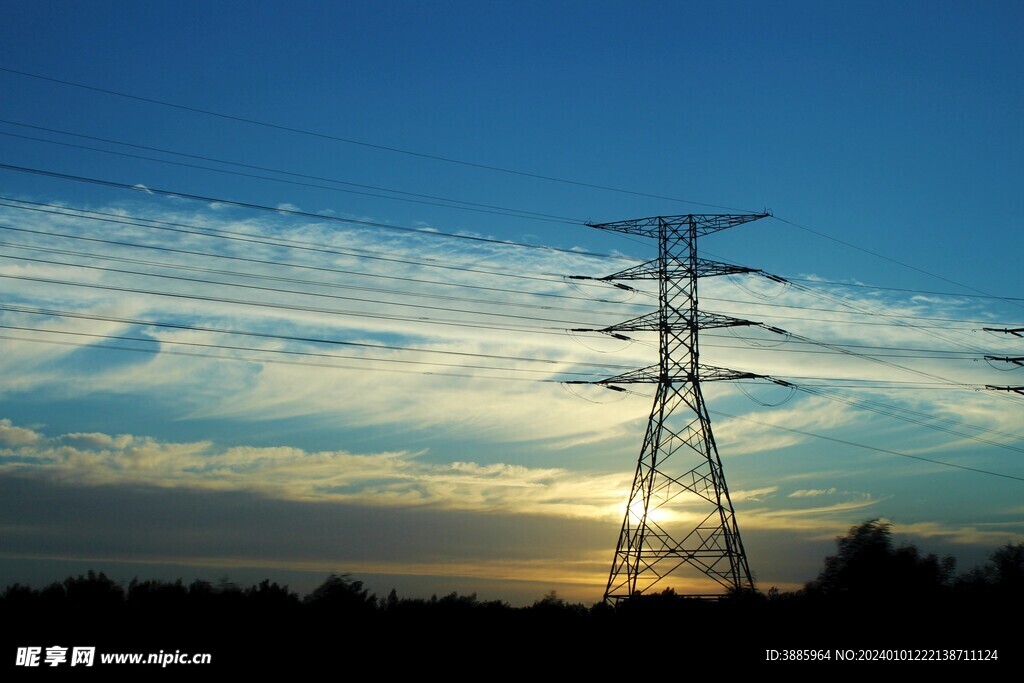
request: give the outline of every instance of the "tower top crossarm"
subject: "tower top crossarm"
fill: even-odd
[[[770,216],[770,213],[737,214],[688,214],[668,216],[659,216],[599,224],[590,222],[585,223],[589,227],[658,239],[664,229],[673,232],[683,229],[690,230],[691,226],[696,228],[696,235],[701,236]]]

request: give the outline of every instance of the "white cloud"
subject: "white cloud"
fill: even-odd
[[[168,420],[211,420],[243,434],[263,423],[297,424],[298,420],[335,425],[341,442],[350,428],[383,434],[379,454],[361,455],[287,441],[289,448],[226,449],[207,442],[76,432],[49,439],[8,423],[4,444],[34,464],[8,462],[7,469],[46,468],[50,476],[167,486],[250,487],[293,499],[331,498],[526,511],[616,519],[630,476],[592,474],[613,470],[632,474],[651,399],[578,386],[579,399],[549,380],[600,378],[656,362],[654,334],[630,333],[635,342],[563,333],[566,328],[603,327],[639,314],[652,298],[570,281],[545,274],[603,275],[625,264],[596,261],[580,255],[443,239],[423,233],[375,233],[275,214],[238,220],[232,208],[210,209],[140,197],[140,202],[108,210],[196,227],[160,230],[44,213],[29,221],[20,212],[0,206],[0,219],[50,234],[20,238],[30,246],[78,251],[88,257],[36,252],[33,258],[194,278],[175,280],[41,263],[0,263],[0,273],[180,295],[176,297],[0,278],[5,304],[122,320],[118,321],[30,313],[27,309],[0,311],[0,324],[29,329],[3,332],[5,351],[0,361],[0,394],[87,401],[111,394],[170,404]],[[700,283],[705,308],[779,326],[807,338],[864,345],[961,351],[979,346],[970,331],[862,324],[892,319],[857,315],[858,309],[893,316],[995,319],[997,312],[979,303],[822,289],[826,299],[805,290],[746,282],[741,290],[720,277]],[[964,459],[987,445],[872,413],[837,399],[799,394],[787,404],[769,409],[747,403],[735,387],[723,382],[704,386],[723,458],[746,456],[729,464],[730,477],[770,456],[787,463],[814,438],[788,429],[845,438],[907,453],[957,449]],[[1002,377],[977,363],[927,358],[886,358],[884,363],[833,351],[750,327],[735,331],[707,330],[702,337],[702,362],[785,378],[836,378],[914,381],[926,379],[886,363],[975,385]],[[771,479],[744,483],[749,494],[733,493],[744,506],[764,500],[760,519],[832,530],[886,497],[852,500],[803,512],[774,511],[781,503],[840,496],[829,484],[859,489],[878,467],[867,457],[836,457],[832,446]],[[890,389],[869,391],[843,389],[847,395],[958,423],[935,423],[1008,444],[1019,443],[1019,406],[979,392]],[[316,344],[284,339],[152,326],[145,320],[412,349]],[[417,430],[459,450],[446,464],[405,451],[405,437]],[[107,340],[101,345],[146,346],[158,354],[100,352],[101,339],[61,333],[148,337],[159,343]],[[55,234],[130,242],[161,250],[123,249],[59,237]],[[784,389],[749,387],[754,398],[771,404]],[[805,488],[779,496],[778,483],[799,480]],[[102,261],[104,255],[146,260],[149,265]],[[798,383],[836,384],[830,380],[793,379]],[[492,443],[500,457],[478,449]],[[937,465],[917,473],[950,472]],[[845,311],[834,295],[855,307]],[[738,417],[718,419],[716,409]],[[81,343],[84,348],[42,342]]]
[[[830,538],[845,531],[880,503],[882,499],[866,494],[859,494],[846,501],[806,508],[771,508],[765,507],[742,510],[742,529],[776,531],[782,530],[799,533],[815,538]]]
[[[787,497],[794,498],[802,498],[817,497],[827,495],[831,495],[837,493],[837,489],[834,487],[827,489],[802,489],[791,492]]]
[[[342,451],[309,452],[299,448],[242,446],[222,449],[209,442],[173,443],[142,436],[73,433],[49,438],[34,430],[13,426],[5,419],[0,424],[0,473],[40,477],[75,485],[133,484],[172,488],[255,491],[284,500],[326,501],[391,506],[428,505],[443,509],[547,515],[578,518],[615,519],[629,481],[628,474],[586,474],[559,468],[541,468],[503,463],[482,464],[470,461],[426,462],[421,453],[395,452],[359,454]]]
[[[715,423],[714,431],[721,443],[728,444],[728,452],[730,456],[760,453],[787,448],[808,441],[811,437],[785,429],[823,433],[852,423],[857,417],[848,407],[816,397],[799,401],[793,407],[777,408],[755,417],[741,416],[720,419]]]
[[[770,486],[757,489],[743,490],[742,489],[731,492],[731,500],[735,502],[743,502],[747,501],[756,502],[760,502],[766,498],[769,498],[778,491],[778,486]]]
[[[894,529],[900,534],[925,539],[936,539],[958,544],[980,545],[992,547],[1008,543],[1021,543],[1024,538],[1022,534],[1022,525],[1018,522],[1012,523],[1011,528],[999,529],[983,529],[976,524],[954,525],[931,521],[919,521],[907,523],[900,523]]]
[[[9,419],[0,419],[0,446],[9,448],[29,446],[36,443],[39,439],[39,435],[31,429],[13,426]]]

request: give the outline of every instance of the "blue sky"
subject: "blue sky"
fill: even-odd
[[[610,273],[653,255],[652,246],[581,225],[651,215],[769,209],[776,215],[705,239],[705,254],[793,279],[789,288],[757,277],[702,282],[703,307],[792,331],[788,342],[761,330],[706,335],[701,358],[713,364],[795,380],[804,389],[789,397],[781,387],[715,384],[705,390],[752,568],[761,586],[793,587],[813,577],[835,534],[866,518],[883,517],[923,549],[957,554],[964,569],[1024,532],[1020,480],[950,466],[1021,478],[1020,398],[976,387],[1024,383],[982,355],[1021,355],[1024,343],[979,328],[1024,325],[1021,302],[1022,290],[1022,161],[1021,10],[1016,3],[716,3],[714,7],[685,3],[12,3],[0,35],[0,163],[304,213],[263,211],[0,169],[2,245],[4,352],[0,393],[1,581],[40,583],[92,567],[116,567],[118,576],[281,578],[307,590],[330,571],[353,571],[379,592],[469,591],[526,602],[553,588],[582,601],[599,599],[651,399],[557,382],[653,363],[649,337],[632,343],[564,333],[565,328],[606,326],[644,311],[650,296],[565,282],[561,275]],[[430,235],[433,231],[609,254],[607,258]],[[84,219],[79,209],[121,215],[120,224]],[[852,443],[943,462],[914,460]],[[841,287],[820,280],[894,288]]]

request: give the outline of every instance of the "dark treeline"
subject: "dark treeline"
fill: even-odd
[[[216,652],[237,664],[254,653],[263,661],[279,661],[295,648],[344,647],[384,655],[394,643],[423,654],[471,646],[475,652],[499,652],[517,642],[519,647],[546,648],[566,638],[595,647],[613,634],[622,639],[638,632],[673,638],[680,648],[697,637],[713,653],[755,660],[768,648],[942,647],[947,648],[993,648],[1009,636],[1001,626],[1003,615],[1017,615],[1024,606],[1024,542],[995,549],[984,566],[958,574],[953,558],[922,554],[914,545],[894,545],[889,524],[875,520],[856,526],[837,540],[837,552],[825,559],[821,573],[800,591],[743,593],[712,601],[677,595],[671,590],[639,597],[613,607],[600,603],[590,606],[566,602],[553,591],[526,608],[455,593],[427,599],[400,597],[394,590],[382,597],[370,593],[361,581],[346,575],[333,575],[305,597],[269,580],[245,588],[230,582],[133,580],[125,587],[94,571],[37,589],[17,584],[7,587],[0,598],[0,619],[21,626],[21,640],[40,645],[88,640],[125,651],[135,647]]]
[[[992,552],[986,565],[958,575],[954,558],[923,554],[913,545],[894,546],[889,523],[873,520],[851,528],[847,535],[837,539],[837,554],[825,558],[823,570],[799,592],[781,593],[773,588],[764,593],[742,594],[711,602],[676,595],[672,590],[641,596],[614,611],[601,603],[589,607],[564,601],[554,590],[528,607],[514,608],[501,600],[480,601],[475,594],[463,595],[456,593],[428,599],[400,597],[394,589],[385,598],[369,593],[362,582],[347,575],[332,575],[305,597],[269,580],[244,588],[224,578],[215,584],[197,579],[190,583],[132,579],[126,588],[95,570],[39,589],[16,584],[7,587],[0,598],[0,610],[81,608],[135,612],[158,610],[292,611],[317,615],[325,610],[338,615],[407,615],[428,612],[534,613],[580,619],[611,612],[672,607],[696,609],[696,605],[747,605],[778,603],[839,606],[845,603],[898,605],[941,600],[948,604],[959,601],[1008,603],[1024,598],[1024,544],[1008,544]]]

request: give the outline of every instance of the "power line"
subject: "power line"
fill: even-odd
[[[731,414],[718,410],[710,410],[709,412],[729,418],[736,419],[771,428],[829,441],[835,443],[921,461],[957,469],[1024,482],[1024,477],[1020,477],[1003,473],[966,466],[900,452],[827,436],[803,430],[781,426]]]
[[[875,345],[853,344],[847,343],[833,342],[828,345],[833,346],[849,348],[856,348],[876,350],[885,350],[919,352],[958,354],[969,354],[975,357],[976,353],[972,351],[949,351],[937,349],[924,349],[916,347],[883,346]],[[753,341],[762,341],[751,337],[746,337],[739,335],[731,335],[727,336],[722,334],[704,333],[707,337],[727,338],[731,337],[742,340]],[[790,344],[799,344],[820,346],[819,342],[800,339],[788,339],[783,343]]]
[[[982,354],[983,350],[959,340],[950,338],[931,330],[951,330],[978,331],[974,328],[953,328],[947,325],[922,325],[906,322],[906,320],[925,320],[929,321],[966,323],[980,325],[998,324],[984,320],[973,320],[932,316],[919,316],[880,312],[859,301],[852,302],[844,297],[832,296],[802,285],[796,284],[788,279],[752,268],[751,272],[758,273],[773,281],[792,286],[813,296],[833,302],[852,310],[846,311],[793,304],[770,303],[761,301],[747,301],[707,296],[701,298],[706,301],[716,301],[746,305],[835,313],[845,315],[859,315],[889,319],[890,323],[876,323],[859,321],[812,318],[771,314],[773,318],[853,325],[892,325],[921,331],[928,336],[938,338],[971,350],[975,354]],[[727,315],[741,315],[735,312],[720,311],[716,313]]]
[[[914,327],[914,325],[901,325],[899,321],[904,320],[918,320],[965,323],[984,325],[1001,324],[997,322],[981,320],[928,316],[909,315],[894,313],[885,313],[867,310],[863,311],[854,310],[849,311],[792,304],[782,304],[753,301],[747,301],[707,296],[702,296],[703,301],[716,301],[728,303],[819,312],[826,312],[847,315],[855,315],[895,319],[895,325],[909,327]],[[840,303],[850,308],[855,308],[855,304]],[[819,320],[815,318],[793,318],[807,320]],[[835,322],[837,321],[820,320],[821,322]],[[814,293],[818,296],[822,295]]]
[[[552,374],[549,370],[486,366],[464,364],[389,358],[370,358],[361,356],[278,349],[269,349],[176,340],[167,340],[128,336],[46,329],[0,324],[0,329],[5,329],[101,339],[163,344],[234,351],[246,351],[304,357],[325,358],[336,358],[348,360],[415,365],[450,367],[469,369],[498,370],[512,372],[537,373],[548,375]],[[603,376],[603,373],[583,372],[564,370],[557,374],[592,377]]]
[[[939,296],[966,298],[978,298],[1012,302],[1019,302],[1024,301],[1024,297],[1014,297],[985,294],[958,293],[930,290],[879,286],[860,283],[852,283],[821,279],[801,278],[787,276],[783,278],[790,282],[801,282],[812,284],[887,291],[892,291]]]
[[[776,314],[772,314],[771,318],[785,320],[796,320],[820,323],[867,326],[910,327],[923,330],[938,329],[972,331],[977,331],[979,328],[963,327],[951,327],[947,325],[901,325],[897,322],[873,322],[854,320],[843,320],[829,319],[801,316],[791,316]],[[733,311],[716,310],[707,312],[718,315],[735,316],[743,314]],[[953,322],[976,323],[982,323],[985,321],[951,320]],[[833,311],[846,315],[853,315],[855,314],[839,311]],[[879,317],[888,317],[883,314]],[[861,314],[865,315],[877,315],[875,314]]]
[[[563,276],[542,276],[441,263],[423,256],[420,260],[403,257],[382,256],[383,252],[350,248],[345,250],[322,246],[309,242],[278,237],[268,238],[235,231],[201,227],[184,224],[145,218],[133,218],[137,221],[144,221],[148,224],[129,222],[115,218],[107,219],[48,211],[59,215],[129,225],[151,229],[230,240],[333,255],[337,255],[439,269],[483,274],[509,278],[555,283],[565,285]],[[0,204],[24,210],[43,211],[41,209]],[[104,216],[118,216],[99,212],[87,212]],[[32,202],[25,203],[46,206],[54,206]],[[592,286],[604,286],[591,283],[582,283]]]
[[[370,221],[332,216],[298,210],[193,194],[145,186],[134,185],[108,180],[0,163],[0,168],[12,171],[92,184],[119,189],[185,199],[207,203],[214,203],[261,211],[302,217],[348,225],[357,225],[415,234],[419,236],[451,238],[498,245],[539,250],[591,257],[634,261],[629,257],[542,245],[530,244],[506,240],[400,226]]]
[[[819,298],[835,302],[845,307],[868,314],[884,316],[888,314],[879,313],[861,302],[852,302],[845,297],[838,297],[816,291],[804,285],[788,283],[797,288]],[[930,337],[940,339],[969,350],[976,354],[983,354],[986,352],[977,346],[948,336],[936,331],[926,330],[924,325],[914,324],[898,319],[894,321],[896,325],[918,331]],[[989,324],[982,321],[967,321],[952,319],[945,319],[949,322],[967,322]],[[769,278],[778,281],[787,282],[783,279],[770,274]],[[964,328],[947,328],[952,330]]]
[[[963,424],[956,421],[937,417],[891,405],[878,402],[843,396],[823,389],[796,384],[791,386],[800,391],[841,403],[930,429],[947,433],[957,436],[997,447],[1024,453],[1024,448],[988,439],[975,434],[966,433],[926,421],[931,420],[959,426],[984,433],[991,433],[1019,440],[1022,436]]]
[[[493,313],[413,303],[395,302],[385,301],[318,292],[308,292],[255,285],[194,278],[189,277],[113,268],[84,264],[80,264],[0,254],[0,258],[108,272],[203,284],[250,289],[260,291],[350,301],[388,306],[395,306],[484,316],[559,323],[570,325],[585,324],[580,322],[505,313]],[[2,277],[30,280],[34,278],[3,275]]]
[[[760,347],[745,345],[729,345],[709,343],[702,343],[702,348],[714,348],[733,349],[747,351],[784,353],[794,353],[818,355],[846,355],[839,351],[820,349],[787,349],[776,347]],[[961,354],[966,354],[962,357],[954,357],[934,355],[888,354],[880,353],[870,354],[875,357],[883,357],[948,361],[963,361],[978,362],[977,356],[968,352],[938,351],[934,353]]]
[[[189,154],[90,136],[86,136],[57,130],[0,120],[0,123],[30,127],[62,134],[98,140],[134,148],[144,149],[191,158],[201,159],[227,165],[263,170],[284,175],[321,180],[326,182],[439,200],[435,201],[405,197],[396,197],[368,192],[248,173],[122,152],[0,131],[0,135],[122,157],[255,179],[371,197],[508,217],[570,225],[582,225],[585,220],[483,204],[371,186],[235,162],[197,155]],[[469,206],[439,203],[439,201],[461,203]]]
[[[984,438],[975,433],[966,433],[934,423],[939,422],[980,433],[1001,436],[1019,441],[1023,436],[964,423],[958,420],[936,416],[889,403],[849,395],[829,390],[822,386],[795,383],[770,377],[765,377],[771,382],[789,388],[792,392],[801,391],[810,395],[848,405],[930,429],[947,433],[994,446],[1024,453],[1024,448]],[[756,398],[741,387],[746,382],[737,382],[744,394],[748,398],[762,406],[775,407],[783,403],[768,404]]]
[[[107,351],[122,351],[154,354],[196,357],[221,360],[228,360],[320,368],[383,372],[477,379],[530,382],[554,383],[556,380],[549,380],[530,378],[493,376],[440,372],[404,370],[393,368],[372,368],[276,359],[260,358],[242,358],[235,356],[226,356],[199,352],[179,351],[167,349],[154,349],[134,347],[122,347],[114,345],[97,346],[93,344],[80,343],[57,340],[46,340],[0,335],[0,339],[32,343],[38,343]]]
[[[819,231],[773,215],[776,220],[804,231],[818,236],[900,266],[943,281],[985,296],[995,298],[1001,298],[991,294],[948,278],[898,260],[859,246]]]
[[[139,97],[93,87],[45,77],[0,67],[1,70],[21,75],[50,81],[110,94],[166,106],[174,107],[198,113],[226,118],[251,124],[265,126],[293,132],[331,139],[351,144],[361,145],[378,149],[412,155],[451,163],[455,163],[495,171],[497,171],[552,181],[561,182],[617,192],[624,192],[641,196],[654,197],[674,201],[681,201],[689,203],[696,203],[668,197],[660,197],[643,193],[637,193],[619,189],[587,184],[569,180],[532,174],[506,169],[452,159],[443,157],[435,156],[394,148],[382,146],[320,134],[309,131],[304,131],[297,129],[257,121],[218,113],[166,102]],[[970,295],[968,294],[958,296],[978,296],[1012,302],[1022,300],[1017,298],[1005,297],[1000,297],[982,292],[948,279],[920,269],[882,255],[843,241],[812,229],[801,226],[784,219],[778,219],[795,227],[811,232],[827,239],[829,239],[872,255],[878,257],[931,276],[944,280],[958,286],[965,287],[981,294]],[[961,466],[929,459],[871,447],[830,438],[801,431],[777,427],[777,428],[826,439],[864,448],[869,448],[873,450],[916,459],[956,468],[963,469],[998,476],[1021,480],[1021,478],[973,468]],[[869,313],[861,313],[861,315],[878,315],[884,317],[904,317],[910,319],[943,320],[954,322],[972,322],[953,319],[931,318],[927,318],[911,316],[898,316],[885,314]],[[550,249],[550,247],[544,247],[540,245],[528,245],[518,244],[514,246],[521,246],[533,248],[537,248]],[[273,210],[280,213],[286,212],[276,209],[269,209],[269,207],[261,207],[266,210]],[[878,289],[892,289],[895,291],[913,291],[911,290],[897,290],[894,288],[875,288]],[[452,235],[445,235],[445,236],[466,238],[468,236]],[[396,226],[390,226],[378,225],[375,227],[385,227],[394,229]],[[186,197],[203,200],[208,200],[207,198],[197,197]],[[581,253],[573,250],[562,250],[577,254]],[[827,310],[825,309],[814,309],[807,306],[806,310]],[[321,219],[326,218],[315,214],[306,214],[309,215],[314,215]],[[185,196],[173,192],[172,196]],[[104,150],[95,150],[111,153],[117,153]],[[221,172],[225,172],[218,169],[207,169]],[[423,232],[410,228],[407,230],[413,230],[421,233]],[[848,345],[830,345],[833,346],[850,346]],[[841,350],[833,353],[844,353]],[[458,201],[458,200],[446,200],[444,201]],[[598,255],[607,257],[610,255]],[[232,163],[230,162],[218,162],[221,163]],[[747,418],[736,418],[739,419],[749,419]],[[748,421],[756,422],[753,419]],[[468,313],[470,311],[460,311]],[[943,329],[939,325],[938,329]],[[452,208],[461,208],[459,207],[449,207]],[[432,233],[435,234],[444,234],[442,233]],[[66,265],[75,265],[73,264],[63,264]],[[729,417],[737,417],[731,416],[724,414]],[[58,144],[66,144],[64,143],[55,143]],[[164,160],[153,160],[156,161],[162,161]],[[229,202],[220,202],[223,203],[231,203]],[[729,208],[727,207],[718,207],[721,208]],[[871,324],[869,323],[860,323],[863,324]],[[174,163],[168,162],[164,161],[165,163]],[[496,241],[500,243],[505,242]]]
[[[867,354],[851,351],[839,345],[816,341],[806,337],[782,330],[766,327],[770,331],[780,333],[801,340],[813,343],[822,347],[837,350],[844,354],[865,359],[893,368],[935,380],[938,380],[949,385],[964,388],[972,388],[968,384],[948,379],[934,374],[911,368]],[[1005,398],[1012,401],[1012,397],[1000,395],[1000,398]],[[869,325],[874,323],[861,322],[854,324]],[[914,328],[919,326],[905,325]]]
[[[746,213],[756,213],[755,211],[661,195],[640,192],[607,186],[462,160],[358,140],[249,118],[122,92],[9,68],[0,67],[0,71],[21,76],[123,98],[267,128],[395,153],[486,170],[542,180],[607,191]],[[999,297],[884,255],[778,216],[772,216],[779,221],[818,236],[901,266],[964,288],[985,296],[1010,301],[1014,299]]]
[[[838,350],[844,354],[874,362],[888,367],[924,377],[950,386],[954,386],[962,388],[972,388],[971,385],[946,378],[935,374],[901,365],[897,363],[879,358],[872,355],[864,354],[853,351],[828,343],[816,341],[800,335],[792,335],[796,338],[811,341],[823,347]],[[850,378],[844,378],[844,381],[851,381]]]
[[[427,293],[422,291],[395,290],[305,279],[200,267],[156,261],[98,254],[9,242],[0,240],[0,246],[9,248],[50,253],[123,263],[194,272],[233,276],[267,281],[282,282],[356,291],[360,291],[465,303],[478,303],[494,306],[528,308],[535,310],[588,313],[593,313],[593,310],[485,299],[480,299]],[[18,230],[0,224],[0,230]],[[142,274],[134,271],[118,271],[133,274]],[[146,245],[129,245],[144,249]],[[0,255],[4,258],[22,258],[18,257]],[[78,265],[53,262],[57,265]]]
[[[12,69],[0,67],[0,71],[45,81],[128,99],[272,129],[384,151],[485,170],[569,185],[688,204],[722,209],[744,213],[757,213],[748,210],[672,197],[641,192],[517,170],[430,154],[357,140],[248,118],[130,94]]]
[[[65,280],[6,274],[0,274],[0,278],[79,287],[101,290],[201,301],[293,311],[318,313],[348,317],[355,317],[434,325],[450,326],[479,329],[511,331],[562,336],[566,334],[565,328],[558,327],[532,326],[524,325],[510,326],[491,324],[489,325],[449,320],[439,320],[426,317],[403,317],[380,314],[259,301],[240,300],[194,294],[189,294],[69,281]]]
[[[788,380],[810,380],[826,382],[852,382],[857,383],[866,388],[881,388],[875,385],[883,385],[887,388],[905,386],[914,388],[929,387],[942,387],[948,389],[952,386],[973,391],[979,391],[982,385],[973,385],[965,383],[960,383],[941,379],[929,382],[918,381],[859,378],[847,377],[804,376],[799,375],[773,375],[772,378]]]
[[[603,363],[574,361],[458,351],[350,341],[326,338],[231,329],[199,325],[91,314],[21,306],[0,304],[0,311],[24,314],[118,323],[127,325],[155,327],[187,331],[194,331],[277,340],[391,351],[412,352],[416,353],[491,359],[557,365],[572,365],[618,369],[624,369],[632,366]]]
[[[43,313],[50,315],[142,325],[233,334],[318,343],[332,343],[393,350],[407,350],[430,353],[435,351],[388,345],[364,344],[286,335],[237,331],[191,325],[163,323],[149,320],[126,319],[50,310],[37,309],[33,310],[18,306],[0,306],[0,310],[30,313]],[[755,347],[751,350],[799,353],[841,355],[847,355],[843,352],[828,350],[799,350]],[[944,358],[932,356],[918,356],[874,354],[874,356],[901,358],[922,358],[942,360],[976,361],[976,358]],[[496,356],[488,354],[460,353],[455,355],[477,356],[524,361],[535,360],[521,357]],[[632,366],[601,363],[589,363],[585,365],[624,369]],[[704,346],[714,348],[745,349],[750,347],[744,347],[714,344],[705,344]],[[804,377],[800,379],[828,380],[821,377]],[[856,380],[861,381],[888,382],[888,380]],[[912,382],[913,386],[920,386],[921,382]],[[939,384],[944,386],[948,384],[944,382]],[[840,378],[846,381],[850,378]]]
[[[869,313],[877,313],[871,307],[859,302],[851,302],[845,297],[836,297],[829,294],[818,292],[811,288],[801,285],[794,284],[793,286],[814,296],[836,302],[845,307]],[[933,331],[925,331],[921,333],[934,338],[937,338],[974,351],[979,352],[978,347]],[[897,320],[896,324],[910,329],[921,330],[924,326],[909,323]],[[983,321],[967,321],[946,319],[947,322],[968,322],[974,324],[989,324]]]

